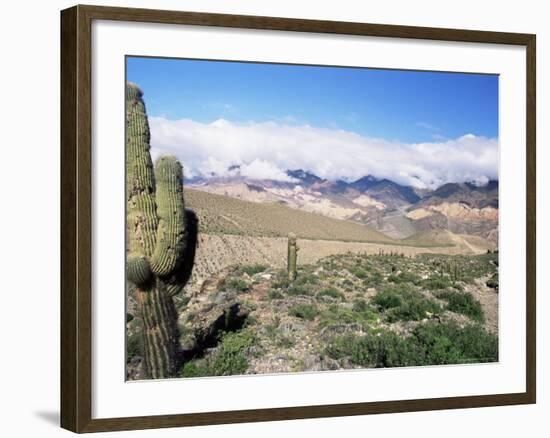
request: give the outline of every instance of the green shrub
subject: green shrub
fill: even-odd
[[[314,285],[319,283],[319,278],[311,273],[305,272],[301,269],[299,269],[297,278],[294,280],[293,284],[296,285]]]
[[[127,354],[126,358],[128,364],[133,357],[139,355],[141,347],[141,342],[139,334],[135,333],[127,337],[126,343],[126,350]]]
[[[357,305],[361,308],[354,306],[354,308],[350,309],[334,304],[330,306],[320,314],[320,327],[326,327],[334,325],[347,324],[360,324],[363,328],[367,328],[370,324],[370,323],[378,318],[378,313],[363,300],[365,306],[363,308],[361,304]]]
[[[419,293],[412,293],[398,306],[391,309],[387,312],[387,317],[390,322],[394,322],[399,320],[408,321],[417,321],[426,318],[428,313],[434,314],[440,312],[441,310],[440,306],[434,301],[426,298]]]
[[[346,290],[352,288],[350,287],[354,286],[354,282],[347,278],[345,279],[344,279],[342,283],[346,288]]]
[[[238,292],[244,292],[249,290],[249,286],[247,282],[245,280],[238,278],[230,278],[225,284],[228,288]]]
[[[486,286],[490,288],[492,288],[498,291],[499,287],[499,275],[496,271],[486,283]]]
[[[223,336],[218,349],[213,356],[188,362],[184,364],[180,371],[180,377],[187,377],[219,376],[241,374],[245,373],[248,368],[248,362],[246,354],[248,349],[254,344],[256,340],[253,334],[247,330],[228,333]]]
[[[398,276],[393,274],[392,274],[387,277],[387,281],[391,283],[401,283],[401,282]]]
[[[368,273],[363,268],[359,267],[354,267],[349,270],[354,276],[355,276],[360,279],[365,279],[368,277]]]
[[[422,285],[425,289],[432,290],[437,290],[451,288],[453,285],[453,283],[449,277],[443,276],[434,276],[436,277],[431,277],[423,281],[422,280]]]
[[[455,323],[440,324],[431,322],[417,326],[413,332],[413,338],[416,343],[424,347],[424,364],[435,363],[435,364],[448,363],[460,363],[493,362],[498,360],[498,339],[496,335],[488,332],[480,325],[468,325],[462,328]],[[459,356],[457,360],[451,360],[455,354],[458,350]],[[441,347],[447,345],[446,349]]]
[[[308,295],[312,295],[313,293],[313,289],[311,285],[307,284],[291,284],[285,291],[286,294],[292,296]]]
[[[358,299],[354,301],[353,304],[352,310],[356,312],[365,312],[370,309],[370,307],[364,299]]]
[[[275,345],[280,348],[287,349],[294,347],[296,343],[295,339],[294,339],[289,336],[282,335],[282,336],[277,337],[275,340]]]
[[[211,372],[208,366],[202,360],[203,364],[198,361],[186,362],[180,372],[180,377],[202,377],[211,375]]]
[[[424,319],[428,313],[436,313],[441,310],[439,305],[434,301],[427,298],[419,292],[404,284],[394,286],[390,286],[379,292],[373,299],[373,303],[385,311],[387,317],[390,322],[394,322],[399,320],[403,320],[407,321]]]
[[[251,276],[259,273],[264,271],[269,267],[266,265],[258,264],[254,264],[252,265],[248,265],[242,266],[239,268],[241,272],[245,273]]]
[[[377,271],[373,271],[375,272],[369,273],[367,277],[363,279],[363,283],[365,287],[374,287],[381,284],[383,280],[383,279],[382,275]]]
[[[240,331],[242,332],[227,333],[222,339],[219,349],[210,365],[210,375],[227,375],[242,374],[248,369],[248,361],[245,355],[247,349],[253,345],[255,341],[254,335],[249,331]]]
[[[326,353],[334,359],[339,360],[347,358],[354,364],[366,367],[387,367],[406,366],[414,362],[414,346],[394,333],[389,331],[383,331],[377,334],[370,334],[363,336],[352,334],[348,334],[337,337],[334,341],[327,346]]]
[[[282,299],[284,296],[281,292],[275,289],[270,289],[267,295],[270,300]]]
[[[289,315],[293,316],[310,321],[312,321],[319,313],[316,305],[312,304],[302,304],[291,307],[289,311]]]
[[[335,265],[334,261],[329,259],[330,260],[324,260],[322,263],[323,268],[327,270],[331,271],[337,268],[336,263]]]
[[[360,337],[359,335],[351,334],[345,334],[347,335],[338,336],[329,343],[325,349],[326,354],[333,359],[340,360],[349,357],[354,364],[366,366],[372,365],[369,360],[369,349],[367,345],[367,337]]]
[[[376,294],[372,300],[373,304],[380,306],[383,309],[387,309],[396,307],[400,306],[402,302],[399,294],[395,290],[389,289],[384,290],[380,291]]]
[[[498,360],[498,341],[497,337],[487,332],[479,325],[473,325],[462,328],[453,323],[443,324],[429,322],[416,327],[411,335],[403,338],[392,332],[387,330],[362,336],[354,334],[341,335],[332,340],[325,349],[326,354],[336,360],[348,359],[354,364],[367,367],[382,367],[413,366],[470,363],[493,362]]]
[[[481,304],[476,300],[474,298],[471,293],[463,293],[450,290],[445,291],[442,291],[436,294],[437,297],[446,301],[447,301],[447,309],[453,312],[465,315],[477,322],[484,323],[485,317]]]
[[[396,275],[391,275],[386,279],[390,282],[398,284],[403,283],[411,283],[416,285],[421,283],[421,278],[416,274],[408,272],[401,272],[400,274]]]
[[[344,294],[337,289],[333,287],[330,287],[323,289],[316,294],[317,298],[326,297],[330,297],[336,299],[343,299],[345,298]]]
[[[268,338],[274,339],[278,334],[278,328],[281,321],[279,316],[273,316],[272,319],[270,323],[264,325],[264,327],[263,327]]]

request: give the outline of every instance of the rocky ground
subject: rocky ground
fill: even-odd
[[[373,254],[351,253],[328,256],[300,266],[296,280],[289,283],[285,270],[265,264],[235,264],[222,269],[199,284],[177,303],[180,314],[181,345],[184,351],[185,365],[179,373],[183,377],[331,370],[356,368],[498,361],[498,254],[470,255],[449,255],[427,254],[408,256],[399,253]],[[129,357],[129,378],[139,378],[139,353],[137,349]],[[129,347],[133,342],[138,330],[129,330]],[[135,318],[128,325],[136,327],[139,322]]]
[[[186,289],[188,293],[194,294],[198,291],[203,281],[238,262],[243,265],[264,265],[282,269],[286,266],[287,246],[287,237],[262,237],[240,236],[225,234],[212,234],[200,233],[192,280]],[[352,242],[311,239],[300,239],[300,250],[298,263],[302,265],[316,263],[321,259],[334,254],[340,254],[348,252],[362,254],[384,254],[397,253],[409,256],[414,256],[425,253],[433,253],[453,255],[460,254],[479,254],[486,253],[489,248],[478,242],[468,243],[472,236],[461,236],[442,231],[446,235],[445,244],[438,245],[437,241],[403,243],[402,244]]]

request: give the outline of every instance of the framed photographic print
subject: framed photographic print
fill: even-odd
[[[88,6],[76,6],[61,12],[62,193],[61,388],[61,421],[64,428],[77,432],[152,428],[535,403],[535,162],[535,35],[525,34]]]

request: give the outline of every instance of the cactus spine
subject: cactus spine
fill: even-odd
[[[288,238],[288,256],[287,263],[288,277],[290,281],[295,281],[297,274],[297,253],[299,249],[296,236],[294,233],[289,233]]]
[[[142,324],[142,355],[145,375],[149,378],[167,378],[175,375],[180,365],[179,340],[176,311],[173,296],[181,291],[189,279],[194,261],[197,235],[197,219],[193,212],[184,208],[182,165],[172,156],[160,157],[154,168],[150,154],[150,131],[142,92],[136,85],[127,83],[126,95],[127,136],[126,141],[127,251],[126,275],[128,280],[135,286],[135,296],[139,307]]]

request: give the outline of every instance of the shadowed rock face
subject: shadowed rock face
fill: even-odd
[[[362,193],[364,192],[380,181],[376,178],[370,175],[367,176],[363,177],[351,183],[350,182],[350,187]]]
[[[287,175],[297,180],[302,184],[309,185],[322,182],[324,180],[310,172],[299,169],[294,170],[287,170]]]
[[[494,243],[498,243],[498,226],[499,222],[498,205],[498,181],[491,181],[485,186],[479,187],[469,183],[459,184],[446,184],[425,197],[417,203],[407,209],[406,217],[411,220],[418,232],[434,229],[441,229],[460,234],[468,234],[485,238]]]
[[[365,192],[375,199],[387,205],[388,207],[393,208],[400,206],[412,204],[419,202],[420,198],[411,187],[402,186],[392,181],[384,179],[374,184],[365,191]]]
[[[450,203],[462,203],[474,208],[478,208],[491,207],[498,208],[498,181],[490,181],[486,186],[478,186],[468,183],[459,184],[453,183],[445,184],[424,198],[419,202],[418,206],[435,205],[445,202]]]

